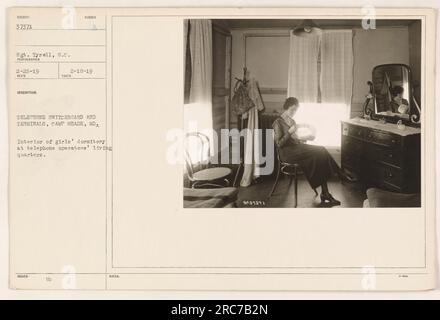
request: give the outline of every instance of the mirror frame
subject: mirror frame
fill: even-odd
[[[412,73],[411,69],[408,65],[404,64],[396,63],[392,63],[388,64],[383,64],[375,66],[372,71],[372,80],[375,71],[377,68],[391,66],[398,66],[407,68],[410,87],[409,93],[409,102],[410,108],[409,115],[409,119],[404,119],[397,116],[385,115],[380,115],[376,113],[376,96],[374,90],[374,86],[372,81],[368,81],[367,84],[369,87],[369,92],[366,97],[366,99],[363,110],[364,110],[364,117],[370,118],[376,120],[384,119],[386,122],[397,123],[400,119],[404,124],[416,127],[420,127],[421,114],[421,110],[418,104],[414,97],[413,90],[414,85],[412,77]],[[373,99],[373,109],[371,109],[370,104],[371,99]]]

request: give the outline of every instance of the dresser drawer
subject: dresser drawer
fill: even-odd
[[[342,154],[352,154],[358,157],[361,157],[362,143],[358,142],[360,141],[355,139],[350,136],[344,136],[342,137],[341,146],[341,150]]]
[[[353,170],[357,172],[361,170],[361,157],[362,145],[361,141],[349,136],[342,136],[341,147],[341,163],[343,168],[348,168]]]
[[[375,121],[361,123],[352,121],[342,122],[341,131],[341,167],[353,173],[368,187],[374,186],[396,192],[418,192],[420,188],[420,134],[413,134],[402,136],[397,133],[394,129],[395,124],[383,125]],[[386,130],[388,126],[391,130]]]
[[[400,169],[390,166],[383,164],[378,163],[370,165],[372,166],[370,173],[370,179],[374,182],[385,187],[389,187],[389,186],[393,187],[397,190],[398,189],[403,189],[403,185],[404,181],[403,173]]]
[[[402,168],[404,164],[403,156],[402,154],[402,150],[399,148],[385,147],[373,144],[368,144],[365,149],[365,153],[368,161],[378,161],[393,165]]]
[[[361,158],[353,155],[347,154],[342,154],[341,159],[341,164],[343,169],[350,169],[355,171],[353,172],[360,172],[362,169],[362,165]]]
[[[380,145],[389,147],[393,147],[400,146],[401,141],[401,137],[400,136],[384,132],[377,131],[373,130],[367,130],[369,131],[365,133],[365,139],[369,142]]]
[[[342,128],[343,132],[343,136],[347,136],[363,139],[365,135],[366,128],[358,126],[347,124],[344,123]]]

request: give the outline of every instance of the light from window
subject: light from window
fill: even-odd
[[[349,119],[349,108],[346,104],[328,103],[301,103],[296,115],[294,117],[297,124],[308,124],[313,126],[316,130],[316,139],[312,141],[307,142],[313,145],[319,145],[329,147],[341,147],[341,121]]]

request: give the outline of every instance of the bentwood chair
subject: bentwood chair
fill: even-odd
[[[268,199],[272,196],[278,184],[280,175],[281,173],[286,176],[290,178],[288,189],[290,189],[293,179],[294,181],[294,189],[295,203],[294,207],[297,208],[298,198],[298,175],[302,173],[299,163],[291,163],[281,160],[279,149],[276,145],[275,148],[277,155],[277,169],[276,178],[273,186],[270,192]],[[317,197],[318,194],[317,189],[313,189]]]
[[[185,150],[184,150],[187,173],[191,188],[215,187],[219,188],[226,187],[230,185],[228,178],[232,173],[232,169],[225,167],[208,167],[210,156],[210,142],[208,136],[199,132],[193,132],[186,134],[185,145]]]

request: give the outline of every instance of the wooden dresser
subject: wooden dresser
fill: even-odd
[[[386,123],[384,124],[374,120],[354,119],[342,122],[341,155],[342,168],[354,173],[364,182],[367,187],[374,186],[392,191],[406,193],[413,193],[420,192],[421,178],[421,162],[420,143],[421,139],[420,128],[415,128],[406,126],[405,130],[399,130],[396,124]]]

